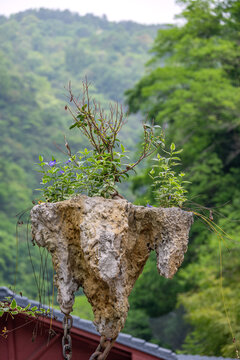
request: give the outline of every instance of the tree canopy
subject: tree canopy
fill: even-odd
[[[173,26],[167,29],[159,30],[152,51],[152,59],[148,62],[146,73],[134,87],[126,92],[128,105],[132,113],[140,112],[164,128],[168,139],[175,142],[178,147],[183,147],[182,166],[192,184],[188,186],[190,197],[184,208],[204,213],[208,218],[210,209],[214,214],[214,221],[224,218],[221,223],[226,232],[230,232],[233,240],[230,245],[222,244],[223,248],[228,245],[230,256],[227,251],[223,250],[223,288],[226,302],[229,306],[229,317],[231,321],[232,334],[219,290],[221,286],[221,273],[218,260],[219,252],[218,238],[210,233],[197,219],[193,228],[190,248],[186,258],[184,271],[180,271],[165,292],[164,296],[177,299],[177,293],[182,292],[177,303],[185,306],[186,318],[192,327],[187,336],[183,348],[187,353],[236,357],[236,349],[232,339],[238,332],[237,320],[239,316],[237,301],[239,287],[234,279],[239,270],[239,245],[238,219],[240,207],[239,198],[240,166],[240,69],[239,65],[240,53],[239,43],[240,37],[240,0],[217,1],[213,0],[184,0],[179,2],[183,7],[182,16],[185,21],[183,26]],[[133,187],[141,199],[147,196],[154,202],[151,192],[142,186],[149,182],[147,173],[136,176]],[[142,275],[131,302],[136,309],[141,309],[142,305],[135,301],[141,296],[148,273],[154,271],[150,263],[148,271]],[[152,307],[143,307],[151,317]],[[172,310],[177,306],[175,301]]]

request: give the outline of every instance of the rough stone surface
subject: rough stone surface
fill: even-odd
[[[92,306],[95,318],[94,322],[100,334],[109,337],[115,337],[123,327],[126,319],[129,306],[128,297],[149,256],[151,250],[156,250],[158,271],[163,276],[171,279],[181,264],[187,248],[189,230],[193,220],[193,214],[177,208],[161,208],[136,206],[122,199],[112,200],[96,197],[79,196],[73,199],[55,203],[44,203],[36,206],[31,210],[32,230],[33,238],[39,246],[46,247],[52,255],[53,262],[56,273],[55,281],[58,289],[58,301],[63,312],[70,313],[74,302],[74,293],[81,286]]]

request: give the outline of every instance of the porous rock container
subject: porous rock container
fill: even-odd
[[[123,327],[127,316],[129,306],[128,297],[148,258],[151,251],[156,251],[157,257],[157,267],[160,275],[171,279],[181,264],[187,249],[189,231],[193,220],[193,214],[175,207],[163,208],[136,206],[123,199],[106,199],[99,197],[89,197],[82,195],[65,201],[54,203],[44,203],[34,206],[31,212],[32,230],[33,238],[38,246],[45,247],[51,254],[56,274],[55,283],[58,289],[58,302],[63,313],[70,314],[74,301],[74,294],[81,286],[92,307],[94,314],[94,322],[101,335],[110,338],[115,338]]]

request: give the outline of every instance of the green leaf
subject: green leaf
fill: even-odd
[[[39,161],[42,162],[43,162],[43,158],[40,154],[39,156]]]
[[[125,150],[125,149],[123,145],[121,144],[120,143],[121,149],[121,150],[124,154]]]
[[[30,311],[29,312],[28,310],[27,315],[35,317],[36,316],[34,312]]]
[[[16,315],[20,313],[17,311],[12,311],[11,313],[12,315]]]
[[[74,124],[69,127],[70,130],[74,128],[79,125],[76,121]]]
[[[15,309],[17,305],[16,301],[17,300],[13,299],[10,305],[11,310],[12,309]]]
[[[179,149],[181,150],[175,151],[172,153],[175,155],[180,153],[184,150],[183,149]]]
[[[175,144],[173,143],[172,142],[170,147],[171,151],[174,151],[175,149]]]
[[[29,303],[24,309],[24,310],[28,310],[30,308],[31,304]]]

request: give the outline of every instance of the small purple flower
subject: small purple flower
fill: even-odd
[[[50,166],[54,166],[56,164],[56,160],[53,160],[49,162],[48,165]]]
[[[70,159],[66,161],[65,164],[67,164],[71,162],[71,159]]]
[[[150,208],[153,207],[152,205],[148,204],[145,206]]]
[[[64,172],[65,171],[61,170],[57,173],[60,174],[64,174]]]

